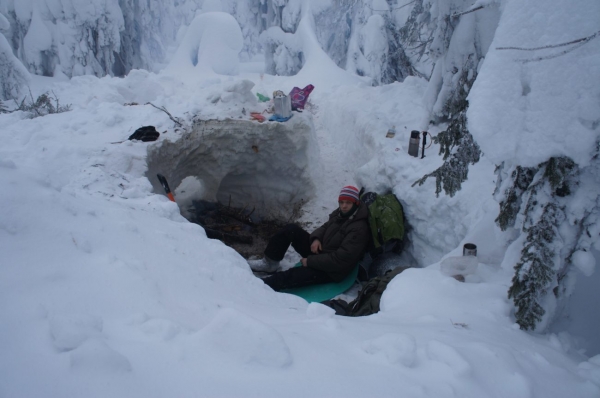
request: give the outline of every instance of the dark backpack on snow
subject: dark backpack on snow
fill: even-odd
[[[144,142],[155,141],[157,140],[160,134],[155,128],[154,126],[144,126],[137,129],[128,139],[131,140],[139,140]]]
[[[336,311],[336,315],[356,317],[370,315],[379,312],[380,308],[380,303],[381,297],[387,286],[392,279],[407,268],[399,266],[392,270],[388,270],[384,276],[372,278],[368,283],[367,282],[358,294],[357,298],[349,303],[343,300],[329,300],[322,303],[332,308]]]

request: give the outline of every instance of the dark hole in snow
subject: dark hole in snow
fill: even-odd
[[[286,223],[296,221],[300,215],[302,205],[314,195],[314,188],[311,176],[311,169],[318,157],[311,120],[305,114],[294,114],[293,118],[284,123],[228,119],[224,120],[203,120],[195,122],[191,131],[185,133],[175,141],[162,139],[148,149],[148,168],[147,175],[157,193],[163,194],[164,190],[156,177],[157,173],[163,174],[167,180],[184,217],[205,227],[208,237],[219,239],[231,246],[245,257],[255,254],[262,254],[269,236]]]

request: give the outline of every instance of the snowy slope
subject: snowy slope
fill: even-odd
[[[63,101],[74,103],[74,111],[29,120],[16,113],[2,116],[2,159],[0,174],[2,187],[1,248],[3,255],[1,271],[2,357],[0,390],[3,396],[107,396],[306,396],[306,390],[297,388],[298,380],[310,380],[309,391],[322,396],[396,396],[399,390],[416,397],[468,396],[564,396],[567,391],[586,397],[598,396],[599,363],[567,355],[568,343],[555,336],[532,336],[517,329],[510,316],[511,307],[505,295],[509,275],[492,264],[480,263],[478,272],[462,284],[440,273],[436,266],[407,271],[389,286],[380,315],[358,319],[338,318],[320,304],[309,305],[295,297],[272,292],[254,277],[241,257],[218,241],[207,240],[202,229],[180,217],[177,206],[151,187],[144,175],[146,147],[158,143],[120,142],[137,126],[151,124],[169,132],[160,139],[177,139],[168,115],[150,106],[123,106],[131,101],[154,101],[178,116],[197,106],[209,115],[226,105],[207,102],[206,93],[223,87],[222,81],[198,79],[178,88],[171,77],[139,73],[122,80],[81,78],[51,86]],[[393,155],[408,165],[405,142],[397,142],[399,153],[387,147],[383,129],[365,133],[372,141],[371,155],[383,161]],[[312,101],[319,126],[329,116],[327,95],[315,95]],[[370,118],[369,112],[356,104],[359,99],[336,96],[359,120]],[[423,86],[417,82],[393,88],[397,94],[412,98]],[[340,157],[352,156],[357,147],[340,145],[337,152]],[[285,81],[265,77],[264,87],[283,85]],[[385,96],[386,88],[356,90]],[[380,108],[390,121],[398,115]]]

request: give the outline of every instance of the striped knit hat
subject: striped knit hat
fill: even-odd
[[[346,186],[342,188],[342,189],[339,196],[338,201],[346,200],[355,203],[357,206],[359,203],[359,191],[356,187],[352,186]]]

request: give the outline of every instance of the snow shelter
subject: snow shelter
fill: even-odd
[[[219,202],[228,206],[254,209],[254,216],[262,218],[281,218],[288,219],[295,209],[314,195],[314,186],[311,176],[319,160],[314,127],[309,116],[299,113],[285,123],[269,122],[260,124],[256,121],[239,119],[211,120],[197,120],[191,129],[174,142],[166,138],[149,147],[147,160],[148,166],[147,177],[152,182],[155,192],[164,192],[156,177],[157,173],[164,174],[173,190],[184,217],[188,218],[187,209],[193,200]]]

